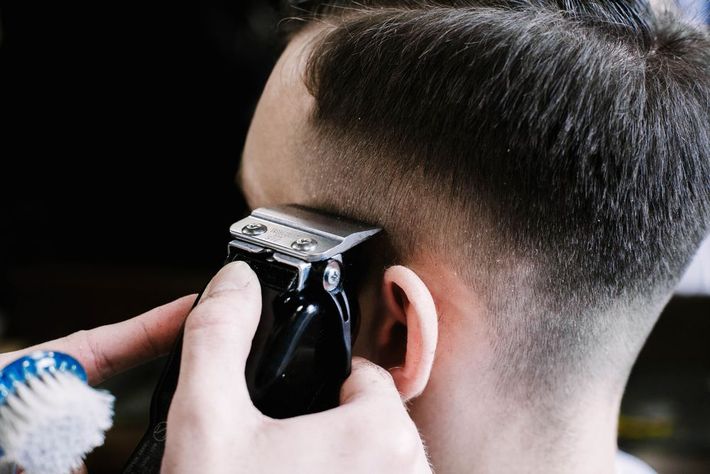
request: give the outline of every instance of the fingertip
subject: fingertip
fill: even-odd
[[[191,309],[195,304],[199,296],[200,295],[195,293],[181,297],[171,303],[179,306],[183,308]]]
[[[157,307],[139,316],[139,321],[150,326],[152,331],[157,331],[159,334],[167,331],[167,335],[172,338],[189,314],[195,303],[197,296],[196,294],[184,296],[170,302]]]
[[[365,358],[358,356],[352,356],[352,370],[358,370],[363,369],[367,370],[373,366],[378,367],[372,362]]]
[[[352,360],[352,366],[351,373],[355,373],[357,377],[363,377],[372,378],[383,383],[388,383],[392,382],[392,377],[389,371],[378,365],[362,357],[355,356]]]
[[[233,261],[222,267],[216,275],[212,279],[205,289],[204,294],[206,298],[225,291],[244,290],[258,283],[258,279],[255,273],[246,262],[240,261]]]
[[[199,301],[192,310],[186,323],[189,328],[197,326],[209,326],[215,323],[226,322],[232,327],[236,322],[242,332],[246,327],[248,332],[253,332],[250,328],[253,324],[255,332],[261,309],[261,296],[258,278],[249,265],[241,261],[235,261],[226,265],[213,277],[204,290]],[[235,312],[240,315],[239,319],[234,319]]]
[[[154,309],[143,314],[157,313],[162,314],[168,313],[170,316],[181,315],[183,319],[187,317],[191,308],[193,307],[198,295],[196,294],[192,294],[183,296],[157,307]]]
[[[198,297],[198,293],[191,293],[193,294],[186,295],[179,298],[174,301],[175,303],[186,304],[193,304],[197,298]]]
[[[399,399],[399,393],[398,393],[391,375],[387,370],[377,365],[366,359],[359,357],[354,357],[352,361],[352,366],[351,373],[342,386],[340,396],[341,404],[345,404],[353,401],[357,399],[373,395],[377,395],[395,393]]]

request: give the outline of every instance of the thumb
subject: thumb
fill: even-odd
[[[229,397],[232,402],[247,401],[249,397],[244,374],[246,361],[251,347],[251,343],[259,321],[261,308],[261,294],[258,280],[255,274],[245,262],[232,262],[223,267],[207,286],[198,304],[187,317],[184,330],[183,346],[178,390],[189,396],[193,395],[202,398],[206,396],[213,397],[223,394]]]

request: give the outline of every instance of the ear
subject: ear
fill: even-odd
[[[395,365],[389,369],[403,400],[406,401],[421,394],[429,380],[436,350],[438,334],[438,318],[433,298],[428,288],[415,272],[405,266],[394,266],[386,269],[383,280],[383,293],[385,309],[378,335],[378,352],[387,365]]]

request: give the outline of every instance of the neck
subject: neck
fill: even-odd
[[[439,340],[436,358],[428,385],[421,396],[410,402],[410,412],[422,435],[437,474],[458,473],[540,473],[613,474],[615,470],[617,423],[623,386],[612,388],[589,385],[578,399],[545,407],[532,396],[522,402],[503,397],[492,374],[490,356],[494,353],[484,319],[477,320],[476,315],[486,314],[486,307],[479,298],[449,274],[435,271],[436,265],[419,270],[434,297],[439,315]]]
[[[621,393],[612,397],[596,396],[568,405],[537,411],[532,408],[523,408],[512,402],[503,403],[487,389],[488,385],[483,377],[480,384],[462,384],[444,383],[445,375],[441,372],[433,376],[423,395],[411,403],[411,413],[422,434],[435,470],[439,474],[468,472],[479,473],[568,473],[614,473],[618,413]],[[466,374],[466,379],[473,380],[472,374],[459,368],[456,374]]]

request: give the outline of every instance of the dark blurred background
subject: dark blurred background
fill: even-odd
[[[206,1],[196,2],[0,2],[2,41],[0,48],[0,177],[0,351],[54,338],[77,330],[117,321],[189,293],[198,292],[223,262],[230,224],[245,213],[245,203],[234,181],[244,137],[261,88],[279,51],[277,0]],[[620,444],[664,473],[710,472],[710,302],[709,298],[674,298],[662,317],[632,375],[620,424]],[[162,363],[158,361],[112,380],[107,385],[118,397],[116,421],[105,446],[88,457],[91,473],[117,473],[145,428],[149,396]]]
[[[78,330],[121,320],[183,295],[199,291],[226,257],[229,225],[245,214],[245,204],[234,179],[251,114],[279,49],[276,1],[126,1],[118,2],[0,2],[1,43],[0,48],[0,179],[0,351],[39,342]],[[149,396],[160,368],[159,362],[111,381],[108,386],[118,397],[116,422],[104,449],[96,452],[88,461],[92,473],[117,473],[145,427]]]

